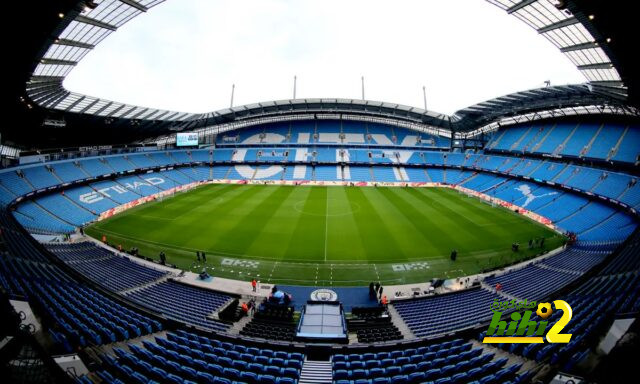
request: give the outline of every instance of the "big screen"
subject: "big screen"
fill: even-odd
[[[197,146],[198,144],[198,134],[196,133],[177,133],[176,140],[176,145],[179,146]]]

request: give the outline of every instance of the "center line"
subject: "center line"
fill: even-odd
[[[328,211],[329,200],[328,195],[328,190],[327,188],[326,204],[325,223],[325,230],[324,249],[324,260],[326,263],[327,259],[327,245],[328,225],[328,216],[329,218]]]

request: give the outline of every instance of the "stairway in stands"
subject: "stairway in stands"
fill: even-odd
[[[416,337],[408,326],[404,321],[393,305],[391,303],[387,308],[389,314],[392,320],[392,322],[396,327],[402,334],[407,339],[411,339]]]
[[[332,383],[332,365],[330,361],[321,361],[305,360],[302,369],[300,376],[299,384],[305,384]]]

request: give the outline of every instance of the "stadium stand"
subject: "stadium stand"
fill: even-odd
[[[0,264],[0,274],[3,287],[11,294],[18,294],[29,298],[43,309],[43,314],[54,324],[49,332],[58,347],[67,352],[71,352],[73,347],[104,344],[131,338],[161,330],[162,326],[160,322],[141,315],[77,281],[41,255],[41,251],[12,225],[9,219],[2,214],[2,235],[5,240],[10,240],[12,245],[10,257],[3,255]]]
[[[372,344],[392,341],[397,340],[402,340],[404,337],[401,332],[392,321],[390,314],[383,307],[355,307],[351,309],[352,318],[347,320],[347,324],[349,332],[356,332],[358,342]]]
[[[97,177],[103,175],[108,175],[114,172],[112,168],[108,166],[105,160],[101,158],[93,158],[89,159],[78,160],[80,167],[92,177]]]
[[[458,329],[477,324],[491,316],[489,305],[498,296],[494,293],[483,289],[473,289],[459,293],[426,298],[393,302],[394,307],[415,335],[421,337],[442,334]],[[465,314],[459,315],[459,308],[466,308]]]
[[[67,183],[88,178],[91,176],[88,174],[79,167],[76,162],[68,161],[66,162],[55,163],[51,165],[51,166],[57,177],[62,181]]]
[[[494,354],[483,354],[481,348],[473,348],[472,343],[465,343],[461,338],[452,341],[416,348],[411,348],[386,352],[355,354],[335,354],[332,358],[333,376],[335,383],[344,384],[361,380],[379,383],[435,382],[440,383],[463,383],[478,380],[483,383],[514,379],[518,377],[517,373],[523,364],[515,364],[505,368],[508,359],[504,358],[493,360]],[[517,382],[524,379],[527,374],[523,373],[521,378]]]
[[[162,313],[171,318],[206,329],[223,331],[228,328],[228,324],[210,319],[211,315],[231,300],[231,296],[209,290],[184,284],[170,280],[145,286],[138,290],[130,291],[124,294],[130,299],[154,311]]]
[[[80,206],[74,202],[68,199],[65,195],[56,193],[56,194],[47,195],[37,199],[36,204],[43,208],[48,212],[54,215],[62,220],[75,226],[81,226],[95,219],[95,215]]]
[[[180,186],[213,179],[260,180],[302,180],[362,182],[429,182],[460,186],[524,208],[551,220],[559,229],[578,235],[579,244],[551,257],[485,279],[480,287],[437,296],[393,301],[391,306],[416,338],[437,337],[486,324],[491,315],[489,304],[505,296],[538,300],[552,296],[600,264],[612,250],[636,230],[637,222],[625,206],[640,208],[640,199],[635,174],[555,159],[513,156],[517,154],[561,153],[582,145],[576,157],[615,157],[621,149],[631,158],[623,138],[634,135],[632,128],[619,128],[619,134],[595,146],[593,138],[605,135],[600,127],[560,125],[522,127],[495,133],[486,153],[435,152],[423,149],[446,141],[412,135],[397,129],[385,133],[384,127],[361,124],[322,124],[293,123],[259,128],[235,136],[235,140],[220,138],[220,145],[236,147],[189,151],[160,151],[49,163],[0,172],[0,201],[7,205],[20,198],[11,213],[30,232],[42,234],[69,234],[112,208]],[[163,329],[161,324],[80,283],[35,250],[31,256],[40,262],[14,258],[0,261],[1,287],[15,295],[34,296],[55,325],[49,332],[59,350],[124,341]],[[216,319],[214,315],[238,300],[228,295],[170,280],[170,274],[86,243],[47,245],[49,251],[78,273],[146,310],[202,330],[225,333],[231,329],[231,321]],[[185,352],[169,343],[178,333],[166,339],[158,335],[155,340],[113,349],[115,357],[106,354],[98,376],[110,380],[208,381],[295,382],[300,378],[303,360],[280,358],[259,359],[262,367],[241,364],[232,352],[207,358],[206,345],[187,363]],[[517,364],[506,366],[504,360],[462,344],[441,349],[437,344],[389,352],[380,359],[332,356],[333,378],[336,383],[429,381],[446,382],[525,380],[530,374]],[[586,335],[565,347],[552,346],[509,347],[509,352],[539,362],[551,362],[573,367],[586,353],[579,343],[599,331],[608,315],[615,313],[615,305],[589,306],[587,295],[569,295],[579,314],[575,330]],[[639,268],[630,249],[604,268],[608,273],[585,283],[579,292],[606,294],[618,283],[626,293],[611,300],[618,308],[636,310],[638,278],[624,273]],[[294,342],[296,325],[288,311],[261,310],[236,332],[243,337]],[[375,344],[402,341],[404,336],[390,318],[372,317],[364,309],[349,320],[349,330],[355,332],[358,343]],[[291,140],[292,148],[241,148],[246,142],[267,145]],[[309,140],[329,146],[312,149],[296,148],[296,140]],[[27,196],[38,189],[56,187],[71,182],[61,190]],[[603,316],[589,317],[582,308],[604,310]],[[363,150],[357,146],[365,142],[387,148]],[[544,279],[545,285],[530,285],[532,277]],[[14,243],[23,237],[5,230]],[[199,336],[183,336],[200,342]],[[153,360],[145,354],[150,351],[155,354]],[[468,308],[462,316],[457,309]],[[502,291],[493,289],[499,282]],[[401,149],[387,149],[399,144]]]
[[[258,307],[250,322],[240,331],[240,334],[245,336],[261,338],[273,340],[293,341],[295,337],[297,324],[294,320],[294,308],[290,306],[269,304],[266,300],[258,306]]]
[[[637,63],[631,59],[637,48],[632,5],[590,1],[490,0],[493,5],[525,22],[567,56],[587,82],[582,84],[552,85],[496,97],[446,115],[428,109],[424,86],[424,108],[365,99],[362,77],[362,99],[297,99],[295,80],[293,98],[233,106],[217,111],[193,113],[156,109],[106,100],[65,89],[67,75],[103,40],[139,14],[144,14],[164,0],[82,1],[12,2],[21,27],[8,52],[8,118],[0,130],[0,366],[6,383],[159,384],[410,384],[505,384],[555,382],[555,373],[585,375],[565,382],[634,382],[637,370],[640,299],[640,234],[637,227],[640,208],[640,137]],[[138,244],[148,256],[166,247],[185,271],[166,264],[164,250],[159,263],[117,251],[84,236],[84,227],[106,218],[114,222],[137,215],[110,217],[125,210],[215,181],[217,185],[146,207],[165,209],[171,217],[154,217],[190,226],[181,236],[205,231],[207,206],[219,205],[212,238],[169,245],[174,239],[136,239],[136,232],[102,232],[128,246]],[[496,311],[493,302],[522,300],[570,302],[572,318],[563,331],[573,336],[569,342],[483,344],[486,328]],[[548,235],[554,250],[543,248],[544,237],[532,239],[527,250],[518,254],[519,225],[482,219],[508,209],[548,227],[521,226]],[[441,257],[461,236],[483,240],[480,232],[508,238],[490,251],[460,244],[461,257]],[[279,292],[275,284],[313,281],[317,287],[284,286],[294,294],[278,294],[284,304],[261,304],[254,315],[238,305]],[[309,233],[323,234],[324,264],[301,251],[287,260]],[[332,205],[331,188],[308,189],[307,185],[341,185],[337,192],[370,200],[371,204]],[[366,287],[335,287],[340,284],[362,284],[355,270],[383,283],[379,301]],[[309,219],[290,220],[294,235],[283,237],[269,211]],[[341,316],[300,309],[306,305],[338,300]],[[326,252],[335,233],[354,255]],[[471,228],[450,234],[448,210]],[[277,261],[260,252],[266,242],[284,251]],[[383,208],[405,216],[405,226],[385,220]],[[327,200],[299,206],[298,194]],[[567,315],[556,304],[549,325]],[[299,185],[303,187],[241,187],[245,184]],[[142,213],[150,232],[162,225]],[[211,256],[208,262],[193,252],[202,246]],[[310,321],[297,336],[299,314]],[[237,253],[220,245],[242,242]],[[246,236],[251,225],[261,230],[260,236]],[[430,222],[432,230],[422,230],[417,221]],[[350,59],[346,56],[327,58],[338,62]],[[410,197],[404,202],[394,199],[402,194]],[[86,229],[93,235],[102,224]],[[381,56],[391,56],[382,43]]]
[[[48,249],[66,263],[98,284],[100,284],[113,291],[124,291],[156,281],[167,275],[167,272],[157,270],[130,260],[128,257],[116,255],[105,249],[88,242],[70,244],[50,245]]]
[[[535,153],[581,158],[587,158],[604,161],[612,160],[629,163],[635,163],[638,159],[638,151],[630,144],[640,136],[640,126],[625,126],[614,124],[557,124],[550,128],[546,125],[520,126],[512,127],[496,131],[487,144],[487,149],[506,152]]]
[[[141,346],[129,343],[125,348],[113,348],[114,355],[103,355],[104,367],[101,377],[111,380],[119,378],[125,381],[148,382],[153,379],[162,382],[182,383],[187,381],[211,383],[222,383],[241,382],[254,383],[259,382],[270,383],[295,384],[299,378],[305,355],[295,352],[288,352],[266,348],[256,348],[207,338],[183,331],[168,333],[166,338],[156,337],[154,341],[143,341]]]
[[[640,278],[636,273],[630,274],[625,272],[637,268],[637,261],[628,256],[638,251],[638,235],[636,235],[625,249],[614,257],[605,268],[584,282],[567,294],[563,296],[563,300],[571,303],[574,315],[569,325],[565,328],[566,332],[576,335],[568,344],[499,344],[498,346],[513,354],[517,354],[530,359],[563,367],[567,372],[572,372],[577,362],[584,358],[589,350],[584,348],[589,340],[597,339],[598,332],[602,330],[609,316],[637,311],[640,307],[639,300]],[[590,263],[596,264],[607,254],[593,254],[585,260],[576,259],[576,250],[565,254],[551,263],[547,262],[543,263],[576,271],[582,271],[587,270]],[[549,323],[553,323],[560,317],[561,313],[557,311],[548,319]],[[536,322],[542,320],[535,314],[531,319]],[[487,333],[483,332],[478,337],[481,341]]]
[[[634,231],[636,223],[623,213],[615,214],[615,209],[583,196],[536,184],[507,180],[507,176],[482,173],[470,175],[465,171],[426,167],[426,171],[410,168],[368,167],[350,166],[345,168],[328,165],[318,165],[311,169],[311,177],[316,181],[419,182],[432,182],[463,186],[524,207],[550,219],[563,230],[575,233],[584,241],[605,241],[614,228],[619,236],[613,241],[621,241]],[[40,197],[35,200],[38,207],[29,206],[27,202],[20,204],[15,216],[30,229],[46,233],[57,232],[68,233],[73,231],[73,226],[80,226],[92,221],[102,212],[122,204],[197,180],[221,179],[296,180],[295,169],[278,166],[236,166],[184,168],[135,176],[123,176],[110,181],[101,181],[89,184],[98,194],[89,203],[79,197],[92,193],[84,187],[70,189],[68,195],[51,195]],[[634,207],[640,205],[640,194],[633,176],[576,165],[563,166],[560,162],[521,159],[514,163],[510,157],[478,154],[465,159],[477,169],[492,171],[500,170],[513,175],[532,177],[537,180],[550,181],[591,194],[599,195]],[[367,161],[375,163],[396,161],[396,154],[387,155],[386,151],[367,151],[353,150],[349,152],[351,159],[359,159],[361,152]],[[15,190],[11,193],[5,192],[2,201],[12,201],[12,193],[21,195],[32,192],[14,171],[3,175]],[[165,164],[173,159],[165,151],[128,156],[146,166],[150,165],[154,154]],[[445,166],[445,158],[442,153],[421,152],[424,162],[433,166]],[[318,152],[323,161],[336,162],[336,150],[323,150]],[[111,155],[109,161],[122,169],[131,161]],[[44,172],[50,178],[53,174],[40,165],[38,174]],[[99,160],[83,159],[84,163],[101,164]],[[460,157],[453,156],[452,161],[461,161]],[[309,169],[303,174],[308,177]]]

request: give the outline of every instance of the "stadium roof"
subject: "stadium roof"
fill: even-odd
[[[268,102],[201,114],[195,114],[136,106],[67,91],[62,84],[64,79],[81,59],[105,38],[134,17],[165,0],[83,0],[79,1],[59,1],[68,11],[60,13],[60,19],[37,55],[26,85],[26,97],[21,100],[30,110],[36,105],[44,116],[56,112],[70,123],[77,119],[87,126],[106,127],[113,131],[102,137],[101,141],[112,141],[116,135],[124,142],[178,130],[195,129],[267,113],[302,110],[327,110],[336,109],[357,113],[372,113],[408,119],[422,124],[465,132],[481,129],[503,118],[519,113],[530,113],[547,109],[583,106],[597,106],[601,108],[585,108],[583,113],[596,113],[611,105],[609,113],[638,114],[633,108],[624,108],[628,97],[624,79],[618,69],[620,62],[616,61],[609,45],[611,39],[599,32],[594,23],[608,10],[593,2],[579,3],[562,0],[487,0],[534,28],[563,52],[571,60],[590,82],[589,86],[583,85],[546,88],[515,93],[465,108],[450,116],[395,104],[369,101],[312,99]],[[580,9],[594,8],[598,17]]]
[[[625,103],[626,97],[616,88],[586,84],[557,86],[528,90],[500,97],[471,106],[457,112],[452,116],[436,113],[419,108],[390,103],[347,99],[304,99],[273,101],[230,108],[207,114],[200,119],[174,124],[171,131],[198,130],[220,133],[224,131],[267,121],[272,118],[285,116],[289,119],[296,119],[296,115],[303,117],[333,118],[337,117],[375,121],[395,122],[409,128],[450,136],[452,131],[462,137],[470,136],[505,125],[557,116],[599,114],[610,114],[640,117],[640,110]],[[160,141],[171,142],[171,134],[156,138]]]
[[[639,110],[628,104],[626,92],[617,87],[611,87],[587,83],[582,84],[547,87],[523,91],[503,96],[476,104],[458,111],[451,117],[452,125],[455,131],[462,132],[473,132],[479,130],[487,130],[497,126],[498,122],[505,124],[515,123],[524,121],[513,117],[523,117],[525,122],[555,116],[593,114],[615,114],[635,116],[640,116]]]
[[[617,87],[623,87],[623,82],[608,53],[602,48],[607,46],[606,39],[601,37],[597,32],[588,22],[589,17],[577,10],[575,14],[568,6],[567,1],[531,0],[487,0],[491,3],[505,10],[508,14],[513,15],[533,28],[552,43],[564,53],[589,82]]]

